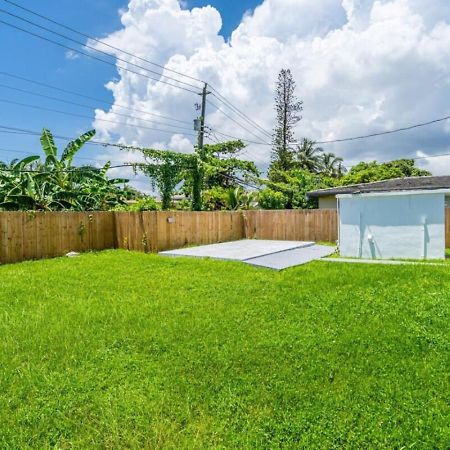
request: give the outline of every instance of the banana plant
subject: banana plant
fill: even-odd
[[[101,168],[89,166],[75,167],[72,162],[77,153],[95,134],[95,130],[91,130],[72,141],[65,147],[60,156],[52,134],[48,129],[44,129],[40,139],[45,158],[33,155],[21,160],[14,160],[10,163],[0,162],[0,210],[100,210],[109,209],[125,203],[129,192],[125,187],[128,180],[122,179],[109,179],[107,173],[110,167],[110,162]]]

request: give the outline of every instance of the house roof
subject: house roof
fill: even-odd
[[[380,192],[409,191],[427,190],[450,189],[450,176],[428,176],[424,177],[420,177],[398,178],[370,183],[366,183],[344,186],[340,186],[308,192],[308,197],[315,198],[327,196],[331,196],[345,194],[354,194]]]

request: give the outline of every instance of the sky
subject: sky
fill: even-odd
[[[216,95],[217,91],[270,134],[275,117],[273,101],[276,78],[280,68],[290,68],[296,81],[298,97],[304,101],[303,119],[296,127],[296,137],[324,141],[390,130],[450,115],[450,5],[448,0],[256,0],[186,0],[107,0],[49,1],[15,0],[22,5],[135,55],[197,79],[208,81],[215,90],[208,96],[207,125],[215,130],[210,139],[226,139],[230,136],[266,143],[271,140],[256,127],[235,114]],[[161,69],[116,51],[110,56],[96,54],[111,63],[105,64],[9,27],[0,22],[0,125],[35,130],[48,127],[57,135],[73,137],[92,128],[97,129],[97,140],[192,152],[194,138],[191,123],[198,113],[195,108],[201,84],[196,81],[168,71],[164,80],[185,90],[149,79],[160,75],[136,69],[135,63],[157,72]],[[386,161],[401,157],[418,157],[450,153],[450,123],[444,122],[427,127],[371,139],[323,145],[324,149],[343,157],[348,167],[362,160]],[[40,152],[38,137],[0,133],[0,161]],[[0,19],[93,55],[93,51],[45,32],[6,14],[3,9],[64,33],[68,32],[33,16],[0,0]],[[117,163],[138,160],[137,155],[110,148],[86,146],[77,162],[102,163],[107,160]],[[250,143],[243,156],[254,160],[265,170],[270,157],[270,146]],[[450,156],[418,160],[418,164],[436,174],[450,174]],[[7,76],[5,72],[92,97],[96,100],[77,97]],[[11,87],[82,104],[78,106],[15,91]],[[111,53],[110,49],[72,33],[71,37],[85,44]],[[139,176],[132,181],[139,188],[147,190],[148,182]],[[113,174],[134,176],[126,169],[116,169]],[[10,102],[26,103],[41,109],[21,106]]]

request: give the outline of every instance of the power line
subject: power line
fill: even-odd
[[[426,126],[445,121],[450,119],[450,116],[446,116],[441,118],[436,119],[426,122],[416,124],[388,131],[353,137],[340,139],[324,141],[316,141],[315,144],[327,144],[343,142],[351,141],[369,138],[379,136],[391,134],[406,131],[417,128]]]
[[[392,130],[382,132],[372,133],[369,134],[332,140],[314,141],[317,144],[323,145],[328,144],[353,141],[370,138],[380,136],[387,135],[410,130],[422,127],[449,120],[450,119],[450,115],[429,121],[416,124],[399,128]],[[211,94],[220,100],[223,99],[222,102],[229,106],[238,113],[241,113],[244,118],[248,119],[247,121],[257,127],[262,131],[264,131],[266,135],[271,137],[269,133],[252,120],[246,115],[233,105],[224,97],[212,86],[209,87],[214,91],[216,91]],[[292,145],[297,145],[302,144],[299,142],[293,142]],[[273,145],[267,143],[264,145]],[[252,142],[250,143],[256,144],[256,142]]]
[[[135,150],[139,151],[146,150],[145,147],[123,144],[106,142],[102,141],[97,141],[92,139],[85,143],[87,145],[96,145],[96,146],[117,148],[121,150]],[[41,137],[42,132],[24,129],[2,125],[0,123],[0,133],[13,131],[19,134],[30,136],[34,136]],[[53,134],[53,138],[69,142],[75,140],[76,138],[69,137],[57,135]]]
[[[9,0],[2,0],[8,3],[27,12],[85,37],[110,48],[166,70],[202,83],[204,81],[190,76],[173,70],[118,48],[99,40],[38,13]],[[396,133],[430,125],[450,119],[450,115],[445,117],[393,130],[352,137],[332,140],[316,141],[316,143],[321,145],[335,143],[346,142],[374,137]],[[222,95],[212,86],[210,86],[215,97],[247,122],[258,129],[268,137],[273,137],[268,132],[235,106]],[[0,20],[3,24],[53,43],[91,58],[96,59],[105,63],[141,76],[145,75],[128,69],[109,62],[51,40],[9,23]],[[109,57],[113,55],[88,45],[17,15],[5,10],[1,9],[0,11],[11,16],[54,34],[93,50],[104,54]],[[147,68],[140,66],[115,56],[116,59],[144,70],[189,86],[195,88],[199,87],[151,70]],[[151,77],[146,77],[152,80],[170,85],[196,94],[198,93]],[[247,142],[256,144],[256,142],[248,141]],[[267,143],[264,145],[272,145]],[[297,142],[292,144],[299,144]]]
[[[111,163],[121,164],[121,162],[119,162],[112,160],[100,160],[93,158],[91,158],[81,157],[77,155],[73,158],[77,159],[100,163],[104,164]],[[29,156],[33,153],[24,151],[10,149],[4,148],[0,148],[0,151],[3,152],[14,153],[16,154],[29,155]],[[0,132],[4,132],[1,129]]]
[[[108,57],[113,57],[119,61],[133,66],[146,71],[153,74],[160,76],[179,83],[184,85],[195,89],[199,89],[199,87],[190,83],[168,76],[134,63],[123,59],[116,55],[112,55],[109,53],[72,38],[66,35],[53,30],[49,28],[32,21],[21,16],[0,8],[0,12],[1,12],[17,19],[40,29],[77,44],[96,52],[100,53]]]
[[[56,172],[48,171],[43,171],[35,169],[18,169],[4,168],[0,167],[0,172],[11,172],[28,173],[49,174],[53,174]],[[103,170],[102,168],[88,167],[83,166],[70,169],[61,169],[57,171],[62,173],[87,172],[91,171],[96,172]],[[107,170],[126,167],[132,167],[134,163],[128,163],[112,166],[110,166]]]
[[[42,132],[13,127],[0,125],[0,133],[16,134],[20,134],[32,136],[40,136]],[[133,146],[122,144],[105,142],[101,141],[91,140],[85,144],[97,145],[105,147],[114,147],[122,149],[137,150],[141,150],[145,147]],[[427,159],[446,156],[450,156],[450,153],[440,153],[442,154],[413,157],[407,156],[399,157],[399,159],[405,158],[415,160]],[[66,141],[70,141],[76,139],[70,137],[55,135],[52,136],[56,139],[60,139]],[[223,134],[215,130],[211,129],[209,134],[214,133]],[[228,137],[232,137],[236,139],[240,139],[235,137],[227,135]],[[385,162],[393,161],[394,160],[389,160]],[[434,121],[429,123],[436,123]],[[448,120],[443,118],[442,120]],[[217,142],[217,136],[216,139]]]
[[[8,127],[0,125],[0,133],[10,133],[27,135],[34,136],[40,136],[41,132],[12,127]],[[121,149],[140,150],[143,148],[136,146],[131,146],[124,144],[117,144],[100,141],[90,140],[85,144],[95,145],[99,145],[105,147],[116,147]],[[75,139],[73,138],[63,136],[53,135],[54,139],[60,139],[66,141],[70,141]],[[211,129],[208,132],[208,137],[211,138],[211,133],[219,133]],[[215,142],[220,143],[216,135],[215,137]],[[234,139],[240,139],[239,137]]]
[[[14,127],[10,127],[2,125],[0,125],[0,133],[8,133],[13,132],[17,134],[21,134],[29,136],[36,136],[40,137],[43,132],[18,128]],[[92,139],[85,143],[87,145],[96,145],[104,147],[115,147],[121,149],[143,149],[140,147],[132,146],[128,146],[125,144],[110,143],[101,141],[97,141]],[[77,138],[74,138],[52,134],[54,138],[66,141],[72,141]]]
[[[358,136],[339,139],[334,140],[320,141],[314,141],[315,144],[320,144],[320,145],[336,143],[345,142],[364,139],[397,133],[431,125],[434,124],[445,121],[450,120],[450,116],[445,116],[440,118],[429,121],[416,124],[387,131],[374,133]],[[246,140],[246,141],[254,144],[263,145],[273,145],[267,143],[257,142]],[[232,137],[234,136],[227,135],[216,130],[217,133],[225,136]],[[299,145],[302,143],[297,141],[290,144],[291,145]]]
[[[95,106],[83,104],[47,95],[38,93],[24,89],[18,88],[0,83],[0,88],[4,88],[31,95],[38,97],[52,100],[67,104],[72,105],[90,110],[97,108]],[[181,127],[176,125],[167,124],[162,122],[157,122],[153,120],[142,118],[135,116],[109,111],[108,114],[112,114],[123,117],[142,121],[152,123],[157,125],[161,125],[178,130],[192,131],[192,128]]]
[[[223,96],[211,85],[211,89],[213,90],[212,95],[226,106],[232,110],[243,119],[247,122],[258,129],[268,137],[272,140],[272,135],[266,130],[254,121],[247,115],[235,106]]]
[[[45,41],[49,42],[61,47],[82,55],[95,60],[102,62],[115,68],[120,69],[151,80],[161,83],[198,95],[198,92],[192,90],[184,87],[173,84],[163,80],[151,77],[142,73],[132,70],[120,65],[111,62],[74,48],[65,45],[61,43],[48,38],[20,27],[12,24],[3,20],[0,20],[0,23],[12,28],[33,36]]]
[[[61,92],[83,98],[102,103],[109,106],[114,106],[118,108],[140,113],[168,120],[179,123],[187,124],[191,125],[191,122],[170,117],[125,106],[120,104],[114,103],[109,102],[105,100],[90,96],[77,92],[65,89],[41,82],[17,75],[12,74],[8,72],[0,71],[0,75],[1,75],[16,79]]]
[[[0,102],[14,105],[34,109],[44,111],[52,112],[69,116],[84,118],[92,120],[92,117],[86,115],[80,114],[49,108],[44,107],[36,105],[32,105],[28,104],[0,98]],[[123,122],[118,122],[107,119],[102,119],[96,118],[95,120],[103,122],[110,123],[132,128],[136,128],[159,132],[164,133],[173,134],[176,133],[172,130],[167,130],[139,125],[128,124]],[[192,133],[183,133],[184,135],[189,136],[197,136]]]
[[[167,71],[201,83],[205,83],[205,81],[199,79],[186,74],[166,67],[162,65],[131,53],[107,43],[66,25],[53,19],[9,0],[2,0],[8,3],[31,14],[56,25],[86,38],[90,40],[101,44],[111,49],[115,50],[132,57]]]
[[[76,43],[92,50],[102,53],[109,57],[111,56],[110,54],[71,38],[66,35],[62,34],[5,10],[0,8],[0,11],[39,28]],[[271,135],[246,115],[239,110],[227,100],[214,88],[213,89],[217,94],[212,93],[217,99],[225,104],[248,122],[259,129],[268,136],[271,137]],[[80,33],[76,30],[59,23],[8,0],[3,0],[9,3],[28,12],[72,31],[91,39],[90,36]],[[172,78],[122,59],[116,56],[117,60],[121,61],[152,73],[162,76],[180,83],[186,84],[191,87],[198,88],[197,86]],[[48,40],[44,37],[15,26],[1,20],[0,22],[24,32],[28,33],[40,38]],[[240,124],[219,108],[220,107],[215,107],[229,118],[254,136],[259,137]],[[102,42],[102,41],[92,38],[95,41],[108,46],[110,45]],[[122,52],[131,56],[139,58],[135,55],[124,51]],[[98,58],[95,59],[114,65],[114,64]],[[64,47],[74,51],[81,53],[77,50],[65,46]],[[49,41],[58,45],[64,45],[51,40]],[[116,50],[121,51],[123,50],[110,46]],[[80,52],[89,57],[93,56]],[[175,87],[180,87],[174,85],[168,84]],[[164,68],[163,66],[158,65],[159,67]],[[158,82],[163,80],[154,80]],[[202,80],[196,79],[197,82]],[[146,60],[146,62],[153,63]],[[125,70],[129,69],[123,68]]]
[[[272,145],[264,142],[255,141],[240,137],[239,137],[225,133],[222,132],[214,128],[210,127],[209,128],[210,130],[222,136],[230,138],[237,140],[240,140],[244,142],[253,144],[258,145],[263,145],[265,146]]]
[[[239,122],[233,118],[219,107],[214,103],[208,100],[207,101],[210,105],[214,107],[225,116],[230,120],[235,123],[243,129],[258,139],[261,137],[251,131]]]

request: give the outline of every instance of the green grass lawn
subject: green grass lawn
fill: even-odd
[[[51,448],[65,449],[122,448],[237,448],[378,449],[383,448],[446,449],[450,447],[450,267],[376,266],[319,262],[277,273],[232,262],[170,258],[120,251],[108,252],[0,267],[0,449]]]

